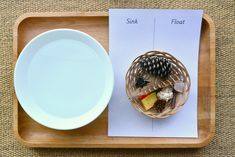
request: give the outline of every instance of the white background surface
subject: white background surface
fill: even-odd
[[[158,137],[198,137],[197,126],[197,92],[198,57],[200,33],[202,17],[202,10],[154,10],[132,9],[111,9],[109,12],[109,39],[110,55],[114,70],[115,76],[114,91],[109,104],[109,114],[108,135],[111,136]],[[183,109],[176,114],[165,119],[151,119],[134,109],[127,98],[125,90],[125,75],[132,61],[138,56],[149,50],[158,50],[170,53],[182,62],[186,67],[191,78],[191,90],[189,98]],[[185,20],[184,24],[171,24],[172,19]],[[127,24],[127,18],[137,19],[138,24]]]

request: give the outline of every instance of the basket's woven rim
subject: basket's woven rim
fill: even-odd
[[[126,93],[132,105],[135,108],[140,112],[150,117],[155,118],[165,118],[177,112],[182,108],[184,104],[187,100],[189,95],[191,83],[191,80],[187,70],[183,63],[177,59],[172,55],[166,52],[154,51],[149,51],[147,52],[146,52],[134,59],[134,60],[131,64],[131,65],[126,74]],[[141,104],[141,101],[135,97],[134,96],[130,96],[132,95],[130,89],[133,89],[133,87],[131,87],[129,80],[131,80],[135,79],[131,74],[130,76],[130,71],[133,72],[132,70],[134,69],[135,70],[134,73],[137,73],[136,68],[138,65],[138,61],[144,57],[146,56],[156,56],[165,58],[172,61],[176,64],[177,68],[180,68],[181,74],[185,75],[184,76],[184,81],[187,85],[187,89],[185,91],[183,96],[186,97],[185,101],[181,104],[172,109],[169,110],[169,108],[164,109],[164,111],[160,113],[158,113],[151,111],[146,111]],[[157,89],[153,87],[148,89],[148,92],[150,92],[154,90],[156,90]],[[132,90],[132,92],[134,91],[136,90]],[[130,77],[129,79],[127,78]],[[182,72],[183,70],[183,74]]]

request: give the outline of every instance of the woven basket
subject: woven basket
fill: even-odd
[[[136,58],[132,63],[126,74],[126,91],[127,95],[130,100],[131,104],[139,111],[152,118],[165,118],[176,113],[177,112],[181,109],[187,100],[190,91],[190,87],[191,83],[189,75],[184,65],[178,60],[170,54],[165,52],[154,51],[150,51]],[[159,112],[158,112],[153,108],[147,111],[143,106],[140,99],[139,100],[139,96],[148,94],[149,93],[157,90],[160,88],[170,87],[169,86],[173,87],[176,82],[177,82],[180,81],[184,83],[184,85],[183,92],[181,93],[174,92],[173,97],[173,99],[168,102],[165,107],[163,111]],[[143,57],[147,57],[147,56],[151,58],[151,57],[155,56],[159,57],[164,58],[171,62],[172,66],[172,70],[170,76],[169,74],[168,78],[164,80],[158,77],[155,77],[145,73],[140,66],[140,61]],[[140,76],[149,81],[148,85],[142,88],[136,88],[135,85],[136,79]]]

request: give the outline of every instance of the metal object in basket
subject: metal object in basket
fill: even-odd
[[[174,114],[180,110],[186,102],[190,92],[190,86],[191,84],[190,77],[185,66],[182,63],[169,53],[156,51],[149,51],[138,57],[133,61],[130,67],[127,72],[126,77],[126,93],[129,98],[131,103],[138,111],[143,113],[148,116],[154,118],[165,118],[169,116]],[[170,68],[170,72],[167,77],[163,78],[159,76],[146,72],[141,65],[143,58],[151,59],[156,58],[165,61],[166,65],[171,64]],[[146,102],[155,102],[147,110],[143,103],[145,102],[140,99],[143,97],[150,100],[146,100]],[[170,99],[161,100],[161,95],[165,96],[170,93],[171,95]],[[140,77],[143,81],[141,86],[136,86],[136,81],[139,81]],[[146,95],[153,98],[153,99],[146,98]],[[166,69],[165,64],[163,68]],[[169,93],[163,93],[167,91]]]

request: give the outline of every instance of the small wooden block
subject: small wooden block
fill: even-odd
[[[146,110],[148,110],[154,106],[154,104],[157,100],[157,96],[156,92],[154,92],[150,94],[143,99],[141,100],[143,105]]]

